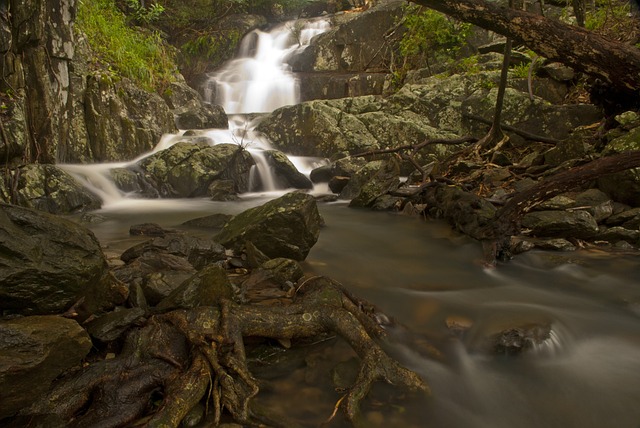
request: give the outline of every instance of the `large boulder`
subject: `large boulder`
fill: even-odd
[[[293,192],[259,206],[243,212],[232,218],[215,238],[217,242],[238,252],[243,251],[246,242],[250,242],[258,249],[266,255],[272,258],[282,257],[297,260],[304,260],[312,247],[317,242],[322,222],[316,203],[313,197],[307,194]]]
[[[68,173],[55,165],[45,164],[29,164],[14,170],[10,176],[5,176],[5,181],[0,183],[0,197],[6,202],[11,202],[21,206],[40,210],[55,214],[64,214],[99,209],[102,203],[101,199],[84,187]]]
[[[48,390],[52,381],[67,370],[77,366],[88,353],[92,346],[91,340],[83,328],[75,321],[56,316],[33,316],[0,321],[0,420],[13,415],[21,409],[30,405],[43,393]]]
[[[276,150],[268,150],[263,152],[269,166],[270,172],[274,179],[276,188],[283,189],[291,188],[304,189],[309,189],[313,188],[313,183],[304,174],[300,173],[295,166],[284,153]]]
[[[204,197],[208,195],[209,188],[214,181],[221,180],[232,180],[235,185],[235,191],[239,193],[248,191],[250,169],[255,164],[250,154],[239,146],[232,144],[220,144],[212,146],[205,142],[197,142],[191,143],[186,141],[177,143],[169,148],[152,155],[138,162],[139,167],[146,181],[156,188],[161,196],[170,197]]]
[[[0,311],[7,314],[56,314],[66,311],[83,297],[87,312],[110,306],[126,297],[126,293],[114,279],[109,275],[106,260],[99,243],[92,232],[71,221],[38,211],[6,204],[0,204],[0,252],[2,256],[0,264]]]

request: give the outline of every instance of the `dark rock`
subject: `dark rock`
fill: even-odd
[[[632,227],[634,222],[640,223],[640,207],[625,210],[619,213],[614,214],[606,219],[606,224],[610,226],[623,225],[629,225],[628,227]]]
[[[208,195],[211,200],[218,201],[231,201],[239,199],[239,198],[236,192],[236,186],[233,180],[219,180],[212,182],[208,189]]]
[[[166,311],[180,308],[187,309],[203,306],[214,306],[219,304],[222,299],[231,299],[234,294],[233,286],[229,281],[225,270],[220,266],[214,265],[210,265],[200,271],[188,279],[157,305],[156,309],[162,311]]]
[[[585,211],[538,211],[525,214],[522,219],[522,226],[531,230],[532,236],[545,237],[571,237],[585,239],[594,237],[598,231],[598,227],[596,221],[590,214]]]
[[[597,181],[600,189],[611,196],[615,200],[636,207],[640,206],[640,168],[634,168],[625,171],[600,177]],[[608,143],[603,152],[604,156],[632,150],[640,150],[640,127],[637,127]]]
[[[535,247],[546,250],[565,251],[576,251],[576,246],[569,241],[565,239],[561,238],[555,239],[537,239],[533,241]]]
[[[266,261],[262,264],[261,268],[269,272],[277,283],[282,286],[287,282],[296,283],[304,274],[303,269],[297,261],[284,258],[277,258]]]
[[[6,313],[39,314],[52,314],[64,312],[84,296],[88,310],[110,306],[126,298],[119,284],[109,275],[107,264],[99,243],[93,234],[82,226],[62,218],[34,210],[4,204],[0,204],[0,251],[3,255],[0,271],[0,309]]]
[[[30,405],[43,393],[48,390],[52,381],[67,370],[77,366],[93,347],[89,337],[76,321],[56,316],[31,316],[9,320],[0,321],[0,420],[17,413],[21,409]]]
[[[105,314],[97,318],[86,324],[86,329],[92,337],[103,342],[109,342],[115,340],[119,337],[126,331],[132,327],[132,324],[143,319],[145,315],[145,310],[141,308],[128,308],[113,311]]]
[[[162,228],[159,224],[153,223],[144,223],[140,224],[130,226],[129,234],[132,236],[153,236],[160,237],[164,236],[172,231]]]
[[[264,154],[272,170],[276,183],[277,188],[285,189],[290,188],[305,189],[309,189],[313,188],[313,183],[303,174],[299,172],[284,153],[276,150],[266,150]]]
[[[184,226],[203,228],[219,229],[223,227],[233,216],[228,214],[217,213],[209,216],[189,220],[183,223]]]
[[[250,241],[261,251],[271,258],[284,257],[296,260],[304,260],[312,247],[317,241],[322,222],[314,197],[301,193],[293,192],[259,206],[240,213],[231,219],[214,239],[221,244],[238,252],[242,251],[245,242]]]
[[[517,355],[538,345],[550,338],[551,328],[551,324],[542,324],[534,323],[532,324],[525,324],[508,328],[490,338],[492,344],[493,352],[497,354]]]
[[[334,193],[338,194],[342,193],[348,184],[350,180],[350,177],[338,176],[336,176],[331,178],[328,184],[330,190]]]
[[[625,241],[631,244],[637,245],[640,244],[640,230],[633,230],[618,226],[613,227],[605,229],[597,235],[596,239],[608,241],[612,243],[615,243],[619,241]]]

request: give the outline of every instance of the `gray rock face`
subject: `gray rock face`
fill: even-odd
[[[92,343],[87,333],[75,321],[56,316],[33,316],[10,320],[0,321],[0,419],[13,415],[19,410],[31,404],[43,393],[47,391],[52,381],[65,371],[79,364],[91,349]]]
[[[91,161],[120,161],[129,160],[143,153],[150,151],[158,142],[163,134],[176,131],[173,115],[164,100],[157,94],[147,92],[137,87],[125,78],[114,84],[109,79],[98,76],[88,78],[85,99],[85,119],[88,133]]]
[[[146,181],[156,188],[160,195],[166,197],[203,197],[207,196],[212,183],[217,180],[232,180],[235,184],[235,191],[239,193],[248,191],[249,172],[254,163],[250,154],[246,151],[233,144],[222,144],[211,146],[204,142],[198,143],[180,142],[167,149],[141,160],[138,164]]]
[[[313,188],[312,182],[303,174],[299,172],[284,153],[276,150],[269,150],[264,152],[266,158],[270,166],[271,171],[274,175],[277,187],[283,189],[291,188],[304,189],[309,189]]]
[[[77,182],[72,176],[57,166],[46,164],[29,164],[13,171],[12,177],[5,177],[4,186],[0,185],[0,190],[4,187],[1,198],[8,202],[12,201],[21,206],[36,209],[55,214],[65,214],[101,208],[102,201]]]
[[[256,248],[271,258],[283,257],[295,260],[304,260],[312,247],[317,242],[322,222],[314,197],[306,194],[294,192],[268,202],[261,206],[250,209],[239,214],[230,220],[214,239],[226,247],[234,249],[238,252],[242,251],[247,241],[253,243]]]
[[[181,129],[206,129],[211,128],[224,129],[228,128],[228,117],[221,106],[205,104],[202,99],[199,93],[182,81],[171,82],[168,89],[163,94],[163,98],[171,110],[175,117],[176,126]]]
[[[98,305],[108,305],[114,284],[107,272],[107,263],[98,241],[90,231],[70,221],[38,211],[0,203],[0,251],[3,255],[0,265],[0,309],[6,313],[35,314],[53,314],[63,312],[84,296],[89,300],[100,301]]]

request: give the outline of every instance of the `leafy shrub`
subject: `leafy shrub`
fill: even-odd
[[[434,10],[419,8],[416,13],[410,13],[406,15],[404,24],[407,30],[400,43],[400,54],[405,60],[405,65],[407,62],[416,63],[423,62],[430,71],[430,62],[437,60],[448,62],[454,59],[456,54],[465,43],[471,32],[471,24],[458,21]]]
[[[126,77],[148,90],[161,91],[167,83],[173,80],[176,67],[174,59],[174,53],[164,42],[159,33],[137,27],[132,27],[127,24],[127,17],[116,6],[114,0],[80,0],[78,7],[77,26],[86,36],[95,56],[94,60],[96,65],[101,64],[102,68],[109,70],[113,78]]]

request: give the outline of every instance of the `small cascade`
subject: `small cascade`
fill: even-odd
[[[299,103],[299,81],[290,70],[286,60],[307,47],[313,37],[329,29],[330,23],[326,20],[305,21],[291,21],[280,25],[267,32],[256,30],[250,33],[242,40],[239,52],[239,57],[227,63],[224,68],[210,76],[205,89],[205,99],[210,103],[222,105],[228,114],[247,113],[261,113],[270,112],[282,106]]]

